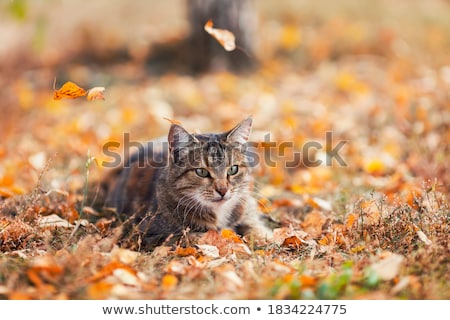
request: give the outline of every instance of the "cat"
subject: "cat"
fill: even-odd
[[[230,229],[241,235],[251,235],[261,239],[269,239],[272,231],[263,223],[256,199],[252,195],[253,180],[251,174],[252,163],[246,147],[252,128],[252,118],[248,117],[232,129],[224,133],[192,134],[178,124],[172,124],[169,131],[167,142],[160,147],[150,144],[141,148],[124,162],[123,166],[110,172],[101,185],[106,195],[105,206],[130,217],[125,225],[122,237],[130,241],[139,242],[138,248],[147,250],[161,244],[172,236],[178,236],[187,231],[194,232],[205,232],[209,230]]]

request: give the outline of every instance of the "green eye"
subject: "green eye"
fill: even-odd
[[[197,168],[196,170],[195,168],[195,173],[200,177],[205,178],[210,176],[209,172],[206,169],[202,168]]]
[[[230,176],[237,174],[239,169],[238,165],[235,165],[231,166],[228,170],[227,174]]]

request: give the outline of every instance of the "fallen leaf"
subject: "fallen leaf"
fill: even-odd
[[[111,252],[111,260],[116,260],[122,262],[120,263],[129,264],[135,262],[139,255],[139,253],[138,252],[127,249],[115,247]]]
[[[221,236],[225,239],[230,240],[235,243],[243,243],[242,239],[233,231],[229,229],[223,229],[221,232]]]
[[[99,281],[88,286],[87,291],[89,297],[93,299],[98,299],[98,300],[102,299],[106,299],[108,297],[113,286],[114,285],[110,283],[105,281]]]
[[[393,294],[397,294],[401,291],[407,288],[410,283],[411,279],[411,276],[405,276],[407,277],[402,277],[395,286],[391,289],[391,293]]]
[[[197,245],[202,255],[212,258],[218,258],[220,257],[218,248],[214,245],[202,244]]]
[[[273,230],[273,241],[279,245],[282,246],[287,238],[296,237],[300,240],[301,239],[307,237],[308,235],[307,233],[300,230],[295,230],[291,228],[288,228],[284,227],[282,228],[277,228]],[[289,239],[288,242],[290,241]]]
[[[416,231],[419,238],[419,239],[427,245],[431,245],[432,243],[432,241],[420,230],[418,230]]]
[[[112,275],[123,284],[135,286],[139,284],[139,280],[135,271],[131,269],[118,268],[113,271]]]
[[[105,88],[103,87],[96,87],[89,89],[87,92],[86,98],[88,101],[97,100],[105,100],[104,94]]]
[[[161,286],[164,288],[162,289],[168,290],[173,289],[178,283],[178,278],[175,276],[171,274],[168,274],[164,275],[161,281]]]
[[[58,227],[67,228],[71,228],[75,226],[66,220],[62,218],[55,214],[50,214],[52,215],[42,217],[39,222],[39,227],[44,228],[54,228]]]
[[[236,49],[235,41],[235,37],[233,33],[228,30],[224,29],[221,29],[213,28],[213,22],[212,20],[208,20],[204,26],[204,30],[218,41],[226,51],[232,51]]]
[[[316,197],[312,198],[312,199],[318,206],[320,208],[327,211],[331,211],[332,210],[332,206],[330,202],[320,198]]]
[[[65,83],[64,83],[62,87],[58,90],[54,90],[53,99],[56,100],[60,100],[63,98],[69,98],[73,99],[81,97],[86,95],[87,91],[70,81],[69,81]]]
[[[356,220],[356,215],[352,213],[348,215],[347,220],[346,226],[349,230],[351,228]]]
[[[285,247],[293,248],[294,249],[299,248],[302,244],[302,243],[301,239],[294,235],[289,237],[288,237],[284,239],[282,246]]]
[[[173,260],[169,262],[170,263],[166,266],[165,270],[167,273],[180,275],[184,275],[186,272],[188,268],[188,266],[179,261],[175,260]]]
[[[375,272],[380,279],[387,281],[394,279],[398,275],[401,266],[405,258],[401,255],[395,253],[382,260],[371,265],[371,269]]]
[[[116,270],[120,268],[125,270],[132,274],[136,275],[136,271],[131,267],[125,264],[118,261],[113,261],[103,267],[102,269],[86,279],[86,282],[94,282],[105,278],[113,274]]]
[[[242,243],[234,243],[231,248],[232,252],[238,255],[243,256],[249,256],[251,255],[251,251],[249,247],[246,244]]]
[[[180,247],[177,247],[175,253],[177,255],[181,257],[185,257],[187,256],[196,255],[197,254],[197,250],[195,248],[191,247],[184,248]]]

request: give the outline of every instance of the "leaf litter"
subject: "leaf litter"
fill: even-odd
[[[4,104],[10,118],[1,120],[5,144],[0,145],[0,297],[10,299],[301,299],[354,299],[374,296],[389,299],[449,299],[448,214],[448,115],[448,43],[436,35],[446,31],[422,25],[421,34],[436,36],[408,38],[422,50],[422,56],[409,54],[403,34],[390,25],[380,30],[374,22],[363,25],[351,19],[291,18],[289,23],[269,18],[269,11],[258,32],[265,36],[259,52],[260,67],[251,75],[219,73],[191,77],[168,74],[129,86],[120,81],[108,87],[109,101],[104,100],[104,87],[84,89],[69,81],[51,94],[48,88],[38,87],[25,74],[6,87]],[[79,195],[87,176],[86,155],[91,149],[99,163],[107,160],[99,148],[107,141],[118,141],[122,133],[131,131],[138,140],[165,135],[168,123],[164,119],[203,131],[224,129],[241,118],[242,111],[255,116],[255,138],[262,155],[268,143],[257,132],[268,132],[279,141],[292,141],[298,149],[308,141],[319,141],[327,146],[306,160],[329,160],[333,145],[342,140],[348,142],[341,152],[348,166],[310,166],[308,161],[298,161],[291,167],[261,165],[255,169],[255,194],[268,221],[274,229],[274,241],[261,242],[242,237],[229,230],[207,232],[195,238],[161,246],[149,253],[119,246],[120,220],[113,213],[104,215],[92,209],[87,195]],[[227,50],[235,50],[235,35],[208,22],[204,28]],[[295,150],[283,149],[283,156],[274,159],[278,165],[295,154]],[[102,167],[89,167],[89,178],[92,182],[101,175]],[[62,99],[83,97],[100,102],[93,107],[82,100],[68,101]],[[36,70],[44,82],[52,77],[46,70]],[[68,67],[73,80],[78,82],[79,69]],[[50,165],[46,165],[48,155],[58,152]],[[333,141],[326,140],[325,131],[333,131]]]

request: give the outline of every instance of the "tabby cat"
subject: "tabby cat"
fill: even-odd
[[[261,215],[258,210],[257,201],[252,196],[252,178],[250,173],[251,165],[246,147],[246,143],[250,135],[252,126],[252,118],[247,118],[228,132],[216,134],[191,134],[178,124],[172,124],[168,136],[168,141],[160,147],[150,144],[130,156],[121,167],[111,171],[101,185],[106,195],[105,206],[113,209],[118,213],[124,213],[129,217],[122,237],[130,240],[131,235],[135,236],[133,241],[139,242],[139,249],[150,249],[160,244],[171,237],[180,235],[187,230],[194,232],[203,232],[210,230],[231,229],[242,235],[251,234],[258,238],[270,237],[271,232],[260,219]]]

